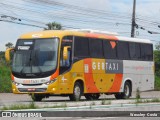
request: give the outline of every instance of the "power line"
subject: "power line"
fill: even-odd
[[[87,11],[79,12],[83,9],[79,9],[77,7],[76,5],[76,9],[77,9],[79,10],[77,11],[73,11],[72,8],[68,7],[62,10],[69,12],[78,14],[83,15],[88,15],[93,17],[97,17],[98,14],[98,16],[101,15],[101,17],[105,17],[104,14],[107,14],[107,18],[112,16],[115,17],[115,13],[107,12],[99,14],[99,12],[97,15],[96,11],[97,13],[97,10],[94,11],[94,13],[90,14],[90,12],[85,12]],[[39,4],[42,6],[34,6],[28,5],[27,6],[34,8],[32,7],[36,8],[43,9],[42,7],[43,5],[43,7],[46,6],[48,10],[48,8],[54,9],[53,8],[53,4],[51,7],[50,5],[52,4],[48,4],[46,5],[47,0],[45,3],[40,3],[39,1],[35,2],[37,1],[30,1],[30,3],[34,3],[35,4],[36,2],[36,5]],[[125,15],[123,15],[123,20],[125,18],[129,18],[129,19],[131,18]],[[117,15],[116,13],[116,17],[118,15],[119,17],[119,14],[122,19],[122,16],[119,12]],[[19,3],[11,2],[10,3],[18,4]],[[85,9],[90,10],[90,9],[85,8]],[[23,0],[25,1],[27,0]],[[60,4],[59,6],[61,6]],[[117,18],[119,18],[118,16]]]
[[[23,25],[35,27],[42,28],[44,29],[45,27],[35,25],[31,24],[23,23],[16,22],[7,20],[1,20],[0,18],[0,21],[11,23],[13,23]]]
[[[13,2],[9,2],[15,4],[13,5],[2,3],[4,7],[9,9],[7,10],[15,11],[17,15],[23,22],[27,21],[26,22],[38,24],[44,24],[44,26],[46,22],[42,22],[43,19],[43,21],[63,19],[65,21],[74,21],[75,25],[71,24],[70,26],[66,25],[63,26],[65,27],[72,28],[76,28],[75,26],[80,26],[77,28],[80,28],[83,26],[89,26],[89,24],[92,24],[91,28],[92,27],[103,29],[102,28],[106,29],[110,28],[107,26],[114,26],[117,28],[113,30],[117,30],[116,31],[122,26],[126,25],[129,26],[125,28],[129,28],[131,24],[131,17],[126,16],[126,14],[121,14],[123,13],[117,12],[111,13],[107,11],[105,11],[94,9],[90,9],[73,5],[61,3],[53,0],[53,1],[47,0],[49,1],[41,0],[22,0],[25,1],[32,3],[32,5],[30,4],[26,6],[30,7],[30,8],[14,6],[15,5],[20,3]],[[156,22],[149,19],[147,19],[147,20],[140,17],[136,17],[136,24],[146,29],[147,28],[152,28],[152,26],[157,24],[156,28],[157,27],[158,29],[158,23],[154,23]],[[48,10],[50,10],[54,8],[53,6],[59,7],[63,7],[67,12],[67,13],[44,13]],[[29,16],[27,17],[25,17],[21,15],[24,14]],[[144,25],[146,24],[150,24],[150,26]],[[58,12],[55,8],[54,10],[56,12]],[[63,11],[59,9],[59,12],[60,12]],[[71,10],[72,14],[69,13]],[[41,8],[46,8],[48,9],[43,9]],[[97,19],[98,17],[98,20],[94,20]],[[129,31],[127,34],[130,33]],[[111,28],[112,30],[114,29],[112,28]],[[33,20],[36,19],[38,20]],[[33,5],[34,3],[34,7]]]
[[[57,6],[61,6],[65,8],[68,8],[74,10],[82,11],[86,13],[90,13],[94,14],[92,13],[96,14],[94,13],[99,14],[104,14],[102,15],[107,14],[112,14],[110,13],[112,12],[108,12],[96,9],[88,8],[90,9],[87,8],[74,5],[62,3],[54,0],[50,1],[52,0],[46,0],[48,1],[44,0],[22,0],[24,1],[28,1],[34,3],[45,5],[46,4],[52,6],[50,5],[54,6],[52,5]],[[121,12],[116,12],[112,13],[113,14],[117,16],[118,15],[119,17],[120,13]],[[129,18],[125,15],[127,14],[123,15],[123,17]],[[129,15],[131,14],[126,13]]]
[[[69,18],[67,16],[66,17],[62,17],[62,16],[55,16],[59,18],[62,18],[62,19],[68,19],[68,20],[77,21],[86,24],[87,22],[92,22],[88,20],[80,20],[75,18]],[[117,24],[112,22],[105,22],[105,21],[95,21],[95,20],[93,21],[95,24],[100,24],[101,23],[101,24],[107,24],[107,23],[111,23],[111,24]],[[23,8],[23,9],[22,8],[18,8],[18,9],[20,9],[20,10],[27,10]],[[31,12],[37,13],[36,11],[30,10]],[[46,15],[46,14],[43,14],[44,15],[48,17],[51,17],[52,16]],[[126,23],[118,23],[118,24],[126,24]],[[38,12],[38,14],[42,14],[41,12]],[[12,8],[16,8],[13,5]],[[10,5],[7,5],[10,6]],[[6,4],[5,4],[6,5]],[[16,7],[17,8],[17,7]]]
[[[77,14],[72,17],[69,14],[68,15],[67,14],[60,14],[58,13],[58,14],[54,14],[54,16],[56,16],[56,17],[61,17],[62,18],[63,17],[63,19],[71,19],[71,18],[74,18],[75,19],[75,17],[78,19],[81,19],[81,21],[87,22],[86,21],[82,20],[83,17],[82,16],[79,16],[79,18],[77,18],[78,17]],[[106,20],[112,20],[113,21],[115,18],[114,19],[113,18],[112,19],[108,17],[105,17],[103,16],[103,17],[100,16],[99,19],[105,19],[105,22]],[[37,13],[37,12],[29,9],[25,9],[26,11],[28,11],[28,12],[34,12],[35,13],[35,12]],[[12,5],[12,6],[11,5],[7,5],[10,6],[12,9],[15,8],[15,6]],[[91,17],[91,16],[88,16],[88,14],[83,14],[86,15],[87,17]],[[39,12],[38,14],[41,14],[42,12]],[[47,15],[52,15],[52,14],[47,14]],[[97,15],[93,17],[98,17]],[[24,10],[24,8],[20,10]],[[119,18],[119,17],[116,17],[116,18]],[[69,18],[68,16],[70,16]],[[123,23],[124,25],[125,23]],[[121,17],[122,20],[122,17]],[[4,3],[3,3],[4,4]],[[6,5],[6,4],[5,5]],[[16,7],[17,8],[17,7]],[[18,8],[19,9],[19,8]],[[45,13],[46,14],[46,13]],[[77,16],[77,17],[76,17]],[[71,17],[71,18],[70,17]],[[118,20],[119,21],[119,20]],[[99,22],[99,21],[98,21]],[[101,21],[100,22],[101,22]]]

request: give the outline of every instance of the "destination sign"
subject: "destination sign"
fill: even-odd
[[[30,48],[30,46],[18,46],[18,50],[29,50]]]

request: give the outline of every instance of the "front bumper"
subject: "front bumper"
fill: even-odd
[[[57,85],[53,83],[53,84],[48,85],[44,84],[32,85],[24,85],[22,84],[16,85],[12,83],[12,90],[14,94],[23,94],[34,93],[38,93],[42,94],[40,93],[45,94],[57,94]]]

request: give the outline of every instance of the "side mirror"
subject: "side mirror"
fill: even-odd
[[[12,50],[16,50],[13,48],[8,48],[5,52],[5,58],[7,62],[10,62],[11,60],[10,56],[12,56],[10,54]]]
[[[63,59],[66,60],[68,59],[68,48],[72,48],[69,46],[65,46],[63,50]]]

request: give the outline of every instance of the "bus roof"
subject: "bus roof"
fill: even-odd
[[[94,33],[84,31],[72,30],[46,30],[44,31],[34,32],[30,32],[22,35],[21,34],[20,39],[28,39],[43,38],[50,38],[57,37],[62,38],[64,36],[70,35],[70,36],[72,35],[85,37],[98,38],[111,40],[115,40],[126,41],[133,42],[148,43],[153,43],[150,40],[146,39],[133,38],[127,37],[117,36],[113,34],[114,35],[109,34],[97,33],[98,32]]]
[[[142,43],[153,43],[148,39],[133,38],[127,37],[117,36],[118,40],[125,41],[139,42]]]

